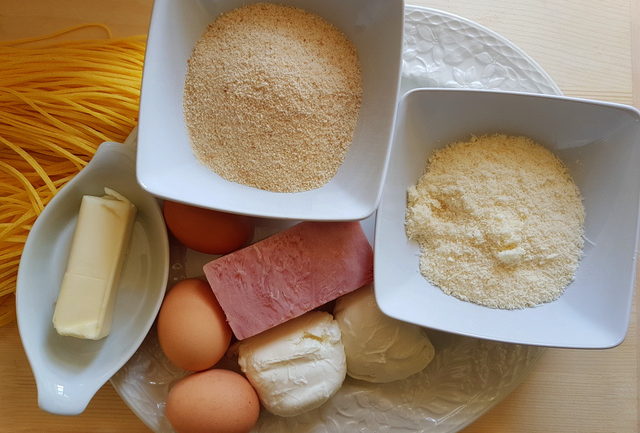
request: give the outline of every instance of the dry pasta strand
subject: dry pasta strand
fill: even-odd
[[[36,42],[55,38],[62,35],[86,28],[93,27],[99,27],[105,30],[108,36],[108,38],[112,38],[112,34],[109,27],[101,23],[88,23],[79,25],[66,28],[50,34],[36,37],[24,38],[11,41],[0,42],[0,46],[6,45],[7,46],[12,46]]]

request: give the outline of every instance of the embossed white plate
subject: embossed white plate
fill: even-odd
[[[298,417],[280,418],[263,411],[254,432],[290,433],[351,432],[423,432],[446,433],[456,432],[475,420],[501,400],[523,381],[543,350],[537,347],[494,342],[432,331],[430,335],[436,348],[436,358],[424,371],[405,380],[383,385],[366,383],[348,378],[342,388],[327,404],[316,410]],[[405,10],[405,41],[401,90],[405,91],[418,87],[448,87],[521,91],[554,94],[562,93],[548,75],[531,59],[508,41],[493,32],[466,19],[432,9],[407,6]],[[171,383],[185,374],[167,361],[158,346],[155,330],[153,328],[142,346],[126,365],[110,380],[123,399],[148,427],[158,433],[169,433],[173,431],[163,414],[165,397]],[[200,273],[202,264],[211,258],[182,250],[178,244],[173,244],[171,278],[175,280]],[[257,237],[261,238],[282,228],[282,223],[265,220],[258,226]],[[363,221],[364,230],[371,236],[374,217]]]

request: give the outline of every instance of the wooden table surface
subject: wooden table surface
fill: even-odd
[[[468,18],[486,26],[508,38],[531,56],[548,72],[567,95],[640,105],[640,0],[556,0],[411,0],[407,2],[445,10]],[[537,432],[589,433],[602,432],[630,433],[639,431],[639,355],[637,311],[635,307],[626,340],[617,348],[599,351],[548,349],[533,372],[519,388],[487,414],[465,429],[464,433]],[[38,409],[35,385],[14,324],[0,329],[0,432],[124,432],[140,433],[149,431],[123,403],[109,384],[102,388],[82,415],[75,417],[53,416]],[[0,0],[0,40],[44,34],[73,24],[100,22],[108,24],[116,36],[146,33],[152,0]],[[82,36],[103,36],[95,28]]]

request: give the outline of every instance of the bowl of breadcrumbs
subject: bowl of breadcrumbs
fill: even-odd
[[[400,105],[392,155],[378,215],[375,239],[375,292],[381,310],[392,317],[435,329],[482,338],[515,343],[574,348],[609,348],[623,341],[628,326],[635,279],[640,181],[640,113],[631,106],[571,98],[519,93],[440,89],[417,89],[405,95]]]
[[[138,180],[147,191],[164,198],[206,208],[263,217],[314,220],[358,220],[373,214],[379,202],[388,162],[399,89],[403,31],[403,0],[302,0],[282,3],[233,1],[159,0],[154,3],[142,86],[137,165]]]

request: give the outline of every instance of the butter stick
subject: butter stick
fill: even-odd
[[[60,335],[96,340],[106,337],[110,332],[118,282],[136,214],[136,208],[130,201],[115,191],[105,187],[105,195],[101,197],[87,195],[83,196],[66,270],[62,282],[53,317],[53,325]]]

